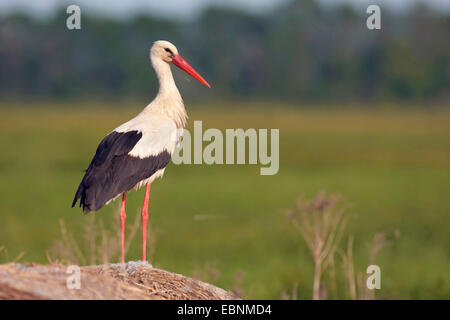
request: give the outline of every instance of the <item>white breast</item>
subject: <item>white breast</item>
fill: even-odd
[[[182,129],[178,130],[174,121],[164,115],[155,113],[147,114],[142,114],[142,113],[129,121],[116,128],[114,131],[121,132],[137,131],[142,133],[142,137],[129,153],[130,156],[142,158],[159,155],[162,151],[166,151],[172,154],[182,134]]]

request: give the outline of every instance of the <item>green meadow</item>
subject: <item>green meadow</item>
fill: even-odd
[[[194,120],[203,120],[203,128],[280,128],[280,166],[278,174],[271,176],[260,176],[260,165],[169,165],[163,178],[153,183],[150,198],[150,236],[155,238],[155,249],[151,257],[152,265],[190,277],[200,270],[205,280],[230,290],[240,287],[244,298],[280,299],[284,293],[296,290],[297,298],[310,298],[312,290],[313,264],[303,239],[284,214],[286,210],[293,207],[300,192],[310,199],[318,190],[342,194],[348,204],[350,217],[342,243],[343,247],[349,235],[353,235],[355,270],[364,274],[368,264],[372,239],[380,231],[392,236],[390,243],[379,252],[376,263],[381,267],[381,289],[376,292],[376,297],[407,299],[450,298],[450,112],[436,109],[401,111],[402,107],[377,109],[335,108],[329,111],[317,106],[299,110],[296,106],[269,104],[222,103],[211,108],[207,105],[187,106],[190,130]],[[8,258],[0,251],[0,262],[11,260],[23,252],[20,262],[48,263],[47,253],[55,241],[61,238],[60,218],[77,241],[82,241],[85,235],[83,226],[89,218],[78,208],[70,208],[74,193],[100,141],[107,133],[139,112],[139,103],[99,103],[43,104],[26,107],[16,103],[1,103],[0,108],[0,245],[8,249]],[[128,224],[132,223],[142,204],[143,190],[129,192],[127,199]],[[96,219],[119,222],[118,200],[94,214]],[[140,260],[140,229],[127,253],[127,260]],[[341,297],[346,298],[344,269],[337,267]]]

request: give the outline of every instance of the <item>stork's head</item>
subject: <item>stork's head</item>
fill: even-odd
[[[150,53],[153,58],[159,59],[167,63],[172,63],[190,75],[201,83],[210,88],[210,85],[180,56],[176,47],[172,43],[162,40],[154,42]]]

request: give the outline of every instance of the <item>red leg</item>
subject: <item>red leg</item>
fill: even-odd
[[[142,210],[142,261],[145,262],[146,260],[146,244],[147,230],[148,212],[149,196],[151,185],[152,184],[148,184],[146,187],[143,205]]]
[[[122,196],[122,200],[120,214],[121,234],[121,262],[124,263],[125,263],[125,244],[124,237],[126,216],[125,207],[126,197],[126,193],[124,192]]]

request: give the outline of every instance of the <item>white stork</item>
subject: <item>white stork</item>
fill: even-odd
[[[155,99],[134,118],[116,128],[101,141],[91,162],[76,192],[72,205],[73,208],[79,199],[84,212],[96,211],[113,200],[122,195],[122,200],[120,212],[121,238],[121,262],[125,263],[124,240],[124,234],[126,215],[125,209],[126,193],[133,188],[137,189],[146,186],[142,212],[142,261],[146,261],[146,235],[148,215],[148,203],[151,184],[156,178],[161,177],[181,136],[182,132],[187,120],[187,116],[181,96],[175,84],[169,63],[173,63],[207,87],[211,87],[178,53],[177,47],[167,41],[156,41],[150,51],[150,59],[159,81],[159,90]]]

